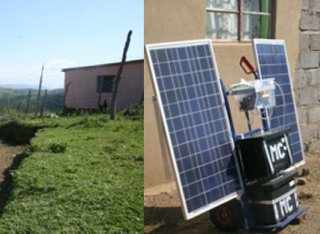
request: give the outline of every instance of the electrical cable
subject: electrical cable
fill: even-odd
[[[285,99],[285,95],[280,85],[281,84],[278,84],[275,80],[275,84],[279,89],[282,95],[283,109],[283,127],[285,124],[285,114],[284,116],[286,103]]]
[[[26,79],[27,77],[32,76],[39,73],[38,71],[36,72],[34,72],[26,74],[20,76],[14,77],[9,78],[7,77],[3,79],[0,79],[0,82],[5,81],[13,81]]]
[[[274,111],[274,107],[268,107],[260,110],[260,113],[256,113],[253,115],[257,115],[260,119],[265,120],[267,120],[272,117]],[[285,109],[284,109],[286,104],[285,100],[285,96],[283,91],[280,85],[275,81],[274,82],[274,83],[279,89],[281,93],[283,108],[283,112],[284,114]],[[285,118],[283,114],[283,125],[285,124]],[[263,117],[263,113],[266,113],[265,117]],[[258,110],[253,110],[256,111]]]
[[[257,116],[263,120],[268,120],[273,116],[274,112],[274,107],[272,106],[269,107],[263,108],[259,110],[257,109],[252,110],[248,112],[248,117],[250,112],[251,116],[251,119],[249,116],[249,121],[246,122],[251,125],[255,122],[254,121],[255,116]],[[285,115],[284,117],[285,108],[286,104],[285,95],[281,86],[275,80],[274,82],[275,86],[280,90],[282,100],[283,112],[282,110],[283,114],[282,120],[284,126],[285,123]],[[236,84],[229,88],[228,91],[231,95],[233,90],[242,87],[249,87],[249,85],[243,84]]]

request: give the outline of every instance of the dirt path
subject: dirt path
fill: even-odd
[[[145,208],[145,225],[144,232],[149,234],[160,233],[182,233],[186,234],[197,233],[201,233],[205,234],[210,233],[215,233],[220,234],[225,232],[218,230],[211,222],[208,214],[202,215],[189,221],[184,221],[181,213],[180,200],[177,191],[174,190],[170,192],[153,195],[146,195],[144,199]],[[315,153],[306,155],[307,166],[311,173],[305,177],[306,181],[306,185],[298,186],[298,195],[302,206],[309,206],[310,208],[300,219],[300,223],[288,225],[285,229],[277,231],[278,233],[285,234],[293,233],[306,234],[320,233],[320,153]],[[247,233],[245,230],[241,230],[235,233]],[[230,234],[231,232],[226,232]]]
[[[22,153],[26,150],[26,146],[11,146],[4,144],[0,141],[0,183],[2,183],[4,179],[4,173],[7,168],[10,167],[13,161],[16,156]]]
[[[11,187],[10,170],[11,170],[18,166],[13,164],[20,164],[24,154],[23,153],[27,148],[27,146],[12,146],[5,144],[0,141],[0,213],[4,207],[9,199]]]

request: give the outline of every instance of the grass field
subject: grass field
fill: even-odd
[[[12,189],[9,200],[0,218],[0,230],[15,233],[43,233],[47,232],[80,233],[95,233],[99,232],[116,233],[143,233],[143,120],[127,120],[123,118],[116,121],[110,121],[108,115],[95,115],[93,116],[76,117],[70,118],[66,117],[52,120],[30,122],[34,125],[46,125],[47,127],[39,130],[35,138],[31,140],[30,154],[18,169],[12,172]]]

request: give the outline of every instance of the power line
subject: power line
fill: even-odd
[[[38,73],[39,72],[32,72],[34,73],[30,73],[15,77],[0,79],[0,83],[2,81],[14,81],[18,80],[25,79],[30,76],[32,76]]]

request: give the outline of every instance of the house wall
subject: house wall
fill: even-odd
[[[181,0],[145,0],[145,44],[185,40],[202,39],[206,37],[205,33],[206,21],[206,0],[195,0],[191,1]],[[144,67],[145,81],[144,85],[145,93],[145,116],[144,124],[145,128],[144,156],[144,170],[145,176],[144,184],[146,188],[166,183],[172,182],[174,178],[170,161],[165,137],[158,111],[157,103],[153,98],[155,94],[150,75],[148,61],[145,54],[145,63]],[[298,24],[300,16],[301,0],[282,0],[276,2],[276,24],[275,37],[281,39],[285,39],[286,41],[291,72],[293,74],[298,55],[298,42],[299,33]],[[216,57],[218,69],[221,77],[227,86],[233,83],[239,82],[241,77],[249,80],[253,77],[245,75],[238,64],[242,56],[246,56],[250,61],[254,62],[252,47],[251,43],[225,42],[219,42],[213,41],[213,45]],[[234,102],[230,99],[233,116],[237,132],[242,132],[246,130],[245,120],[243,114],[236,111],[238,108]]]
[[[96,90],[96,80],[98,75],[116,75],[119,67],[119,65],[113,65],[111,66],[100,66],[83,68],[68,70],[65,71],[65,88],[69,82],[71,82],[67,91],[65,104],[67,108],[86,109],[96,109],[98,105],[98,98],[99,94]],[[125,65],[123,71],[118,90],[117,105],[117,109],[122,109],[131,105],[138,105],[143,95],[143,62],[138,62],[136,63],[130,63]],[[109,108],[110,106],[112,93],[102,93],[101,98],[101,105],[104,101],[106,98]]]

